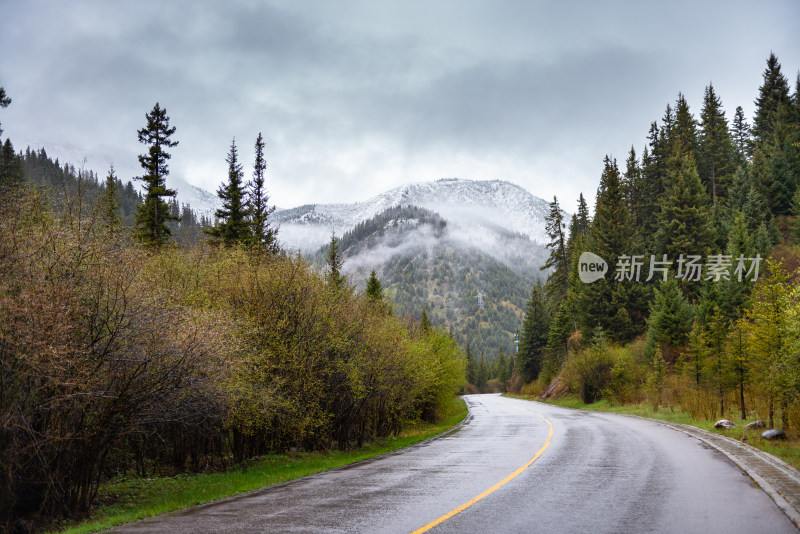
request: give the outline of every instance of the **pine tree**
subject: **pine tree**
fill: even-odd
[[[705,376],[706,360],[708,356],[708,344],[706,332],[699,320],[694,320],[687,339],[687,347],[685,353],[681,355],[680,360],[682,372],[686,376],[694,383],[695,389],[699,391],[704,381]]]
[[[731,329],[726,350],[727,363],[729,370],[734,377],[735,385],[738,391],[739,402],[742,420],[747,420],[747,413],[744,392],[750,381],[750,368],[749,353],[747,345],[747,323],[745,319],[740,319],[734,323]]]
[[[677,258],[681,255],[687,256],[691,254],[704,256],[712,245],[711,210],[708,195],[699,178],[693,158],[690,154],[681,154],[677,148],[670,176],[672,185],[661,203],[660,225],[657,237],[660,251],[670,258]]]
[[[549,357],[552,361],[553,370],[557,371],[566,359],[567,353],[567,341],[574,330],[574,323],[567,302],[563,302],[558,308],[551,322],[548,333],[547,350]]]
[[[543,352],[547,345],[550,325],[550,318],[543,287],[537,280],[533,287],[524,317],[522,333],[520,337],[519,350],[517,358],[517,374],[523,382],[529,382],[534,380],[538,377],[542,367],[543,357]]]
[[[345,282],[345,278],[341,271],[343,263],[343,259],[341,258],[339,241],[334,233],[332,233],[327,255],[327,261],[328,271],[326,276],[329,287],[337,292],[343,289]]]
[[[720,252],[725,250],[728,241],[730,230],[730,210],[721,203],[717,203],[711,207],[710,227],[711,231],[711,243],[710,247],[712,252]]]
[[[276,207],[268,205],[269,197],[266,190],[264,174],[267,166],[264,156],[264,150],[265,144],[261,133],[259,132],[255,145],[255,158],[253,180],[250,186],[249,200],[250,212],[250,232],[253,244],[258,248],[269,254],[275,254],[279,252],[279,247],[277,239],[277,228],[273,228],[269,219]]]
[[[669,278],[655,290],[655,295],[650,308],[650,316],[648,320],[646,351],[649,355],[654,355],[659,346],[667,361],[674,362],[678,350],[686,341],[691,328],[694,315],[694,308],[682,294],[674,278]]]
[[[571,308],[577,311],[584,335],[591,336],[594,328],[599,326],[614,340],[628,340],[644,325],[638,324],[646,310],[643,288],[638,282],[629,280],[612,280],[613,274],[590,284],[578,283],[573,295]],[[631,256],[634,252],[633,230],[630,225],[628,208],[616,161],[606,156],[597,195],[595,215],[589,229],[589,236],[583,244],[584,250],[590,251],[605,259],[612,271],[620,258]]]
[[[370,276],[367,282],[366,289],[366,294],[369,299],[373,302],[378,303],[382,303],[384,297],[383,288],[380,282],[377,277],[376,273],[374,269],[372,269]]]
[[[763,83],[759,89],[759,96],[755,102],[756,108],[752,131],[753,136],[757,145],[761,146],[770,141],[774,132],[777,113],[780,105],[786,105],[789,101],[789,92],[788,81],[782,73],[780,63],[772,52],[767,61],[767,66],[763,74]]]
[[[655,412],[658,410],[660,405],[666,376],[666,368],[665,361],[663,357],[663,349],[656,350],[653,360],[652,368],[647,381],[650,397],[651,405]]]
[[[0,151],[0,188],[11,187],[17,187],[22,184],[25,178],[21,162],[19,156],[15,153],[12,143],[7,137]]]
[[[206,232],[215,240],[228,246],[247,242],[251,236],[247,218],[247,207],[243,177],[242,166],[239,162],[234,138],[226,159],[228,166],[228,181],[219,187],[217,194],[222,201],[222,207],[216,210],[215,216],[217,220],[215,225]]]
[[[121,224],[119,194],[117,190],[117,179],[114,173],[114,168],[111,164],[104,186],[102,200],[103,214],[104,224],[110,233],[115,233],[119,228]]]
[[[793,148],[788,145],[788,137],[783,144],[775,148],[769,160],[769,193],[767,197],[769,201],[769,210],[774,215],[786,215],[791,214],[792,210],[791,200],[797,188],[798,177],[794,173],[790,159],[790,153]]]
[[[430,332],[432,328],[431,322],[429,318],[425,307],[423,307],[421,315],[420,324],[423,332]],[[483,361],[483,357],[481,357],[481,362],[484,368],[484,377],[485,375],[485,362]]]
[[[169,172],[167,162],[172,157],[165,149],[177,146],[178,142],[170,139],[177,129],[169,126],[169,118],[157,102],[152,111],[146,115],[147,126],[137,131],[139,141],[149,146],[148,153],[139,157],[139,161],[146,174],[137,180],[145,182],[145,196],[143,204],[139,206],[136,219],[137,235],[146,245],[159,246],[169,241],[170,231],[166,223],[176,218],[170,215],[168,203],[163,199],[176,196],[176,192],[166,188],[166,178]]]
[[[747,228],[744,215],[741,211],[735,211],[727,245],[726,254],[730,256],[733,262],[737,262],[739,258],[751,258],[755,256],[753,240]],[[746,297],[752,283],[749,278],[740,280],[734,275],[728,280],[722,282],[722,310],[724,315],[733,320],[739,317],[744,307]]]
[[[750,179],[747,172],[744,167],[740,166],[736,170],[733,175],[731,185],[729,189],[726,206],[731,210],[737,210],[742,211],[750,191],[751,187]]]
[[[251,235],[247,219],[247,204],[243,180],[242,166],[239,162],[239,154],[236,148],[236,140],[231,141],[231,147],[225,160],[228,165],[228,182],[221,185],[217,191],[217,195],[222,201],[222,207],[218,209],[214,215],[217,219],[215,225],[206,232],[214,238],[228,246],[248,241]]]
[[[642,170],[639,164],[634,147],[632,145],[626,162],[626,168],[623,178],[624,189],[630,215],[630,223],[638,235],[642,231],[643,225],[648,203],[644,186]]]
[[[730,386],[731,378],[726,374],[727,369],[725,358],[725,347],[729,330],[729,323],[719,309],[715,307],[711,315],[710,320],[707,326],[708,338],[708,347],[709,351],[707,360],[709,381],[711,388],[715,391],[719,403],[720,417],[724,417],[725,407],[725,397]]]
[[[666,181],[665,170],[665,159],[657,158],[645,147],[643,151],[641,173],[643,201],[640,210],[641,227],[639,231],[644,245],[644,250],[653,250],[652,238],[658,227],[659,201],[663,194]],[[654,122],[652,127],[657,135]]]
[[[509,378],[507,358],[505,353],[501,347],[498,357],[495,362],[496,371],[495,376],[499,381],[504,393],[506,389],[506,384]]]
[[[597,194],[595,213],[590,230],[590,236],[596,248],[594,252],[613,264],[617,258],[630,252],[631,237],[632,233],[629,221],[629,213],[616,161],[607,156],[604,160],[604,168]]]
[[[9,107],[11,100],[7,95],[5,89],[0,85],[0,109]],[[0,134],[1,136],[3,131],[0,122]]]
[[[667,104],[663,118],[661,126],[658,130],[658,137],[652,136],[652,130],[651,133],[652,141],[659,141],[658,146],[652,146],[654,155],[658,152],[663,158],[667,157],[669,153],[673,138],[673,131],[675,127],[675,113],[670,104]],[[656,149],[660,146],[660,150]]]
[[[691,112],[687,102],[683,94],[679,93],[676,104],[675,119],[675,123],[669,138],[670,146],[670,155],[676,150],[676,144],[682,153],[691,153],[696,162],[700,158],[697,126],[697,122]]]
[[[565,300],[569,286],[569,261],[567,255],[566,237],[564,232],[565,228],[562,211],[555,196],[549,206],[551,210],[545,219],[545,227],[550,240],[546,246],[550,251],[547,261],[540,268],[541,270],[552,269],[552,271],[548,276],[546,290],[551,301],[557,304]]]
[[[480,357],[476,366],[475,379],[474,385],[480,390],[478,391],[483,391],[487,384],[488,376],[488,370],[486,360],[482,351]]]
[[[466,367],[465,372],[467,383],[475,385],[476,383],[476,364],[474,356],[472,353],[470,344],[468,341],[465,351],[466,363]]]
[[[702,181],[707,184],[713,204],[716,205],[718,197],[725,198],[730,175],[733,171],[733,165],[735,158],[735,153],[721,101],[714,91],[713,85],[709,84],[705,91],[703,108],[701,114],[701,127],[700,160],[698,164],[698,170]]]
[[[671,124],[668,129],[666,125],[659,128],[657,122],[652,122],[650,128],[648,135],[648,140],[649,152],[643,153],[643,177],[646,184],[646,188],[653,203],[655,203],[664,191],[666,183],[666,162],[670,153],[670,142],[668,137]],[[664,120],[673,121],[671,108],[668,104]]]
[[[579,199],[577,213],[577,218],[578,228],[582,236],[588,236],[590,220],[589,212],[588,207],[582,192],[579,195]]]
[[[755,187],[751,185],[745,200],[742,210],[748,230],[752,235],[756,232],[760,226],[765,226],[766,222],[767,205],[762,195],[757,191]]]
[[[750,132],[750,128],[744,116],[743,110],[741,106],[737,106],[734,117],[731,134],[736,156],[736,164],[743,167],[749,161],[752,156],[752,141]]]

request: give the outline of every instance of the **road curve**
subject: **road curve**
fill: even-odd
[[[617,415],[573,410],[494,395],[465,396],[471,415],[457,430],[446,435],[385,456],[195,508],[124,525],[113,532],[164,532],[169,534],[207,532],[432,532],[607,532],[611,533],[686,532],[797,532],[794,525],[753,481],[725,456],[695,438],[652,422]]]

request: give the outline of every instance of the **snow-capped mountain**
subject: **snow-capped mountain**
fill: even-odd
[[[346,204],[314,204],[278,211],[274,214],[275,220],[280,226],[280,239],[285,247],[305,252],[315,250],[329,241],[332,230],[340,236],[358,224],[393,206],[413,205],[437,212],[451,224],[467,231],[477,240],[491,239],[492,227],[510,232],[523,234],[533,241],[541,244],[547,241],[545,230],[545,218],[549,211],[548,203],[519,186],[501,180],[477,181],[452,178],[428,182],[412,183],[389,190],[366,201]]]
[[[221,200],[217,195],[189,183],[182,178],[175,176],[167,176],[167,186],[176,190],[178,200],[181,205],[188,204],[199,216],[203,215],[213,220],[214,214],[221,206]]]

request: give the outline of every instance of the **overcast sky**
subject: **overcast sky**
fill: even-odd
[[[234,136],[249,179],[255,138],[262,131],[267,143],[268,185],[272,202],[282,207],[318,202],[364,200],[396,185],[445,177],[509,180],[548,200],[557,194],[564,208],[573,212],[579,191],[593,200],[605,154],[613,154],[622,166],[632,143],[640,153],[650,124],[683,91],[695,116],[699,116],[704,88],[712,81],[730,120],[738,104],[752,123],[754,102],[770,50],[776,54],[792,87],[800,65],[800,3],[796,1],[639,2],[561,1],[268,1],[0,1],[0,83],[14,102],[0,113],[2,127],[17,149],[45,147],[49,154],[105,174],[111,162],[125,181],[141,173],[136,156],[145,150],[135,135],[156,101],[166,108],[180,144],[172,150],[171,173],[213,192],[227,176],[225,157]]]

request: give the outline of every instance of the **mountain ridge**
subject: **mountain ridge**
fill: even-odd
[[[332,231],[340,235],[366,220],[391,207],[412,205],[432,210],[438,213],[449,222],[466,227],[494,225],[516,233],[527,235],[534,243],[543,244],[548,241],[545,229],[545,218],[549,212],[549,203],[532,194],[520,186],[503,180],[469,180],[457,178],[447,178],[434,181],[409,183],[388,190],[367,200],[352,203],[308,204],[288,209],[276,210],[272,219],[281,227],[281,241],[289,248],[311,253],[328,241]]]

